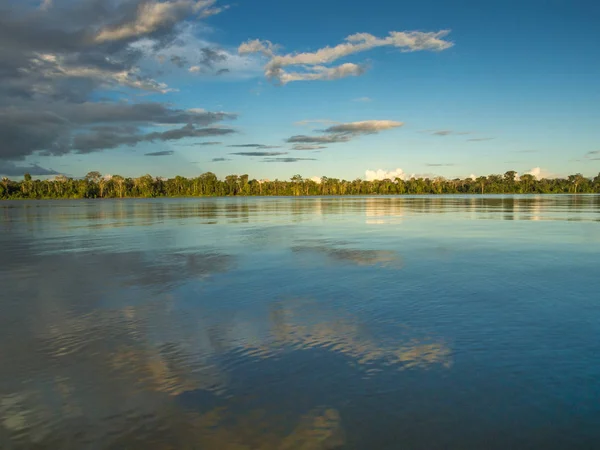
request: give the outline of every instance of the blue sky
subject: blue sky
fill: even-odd
[[[28,48],[37,67],[42,53],[46,79],[65,80],[73,86],[89,77],[97,81],[74,102],[128,104],[155,102],[177,111],[201,111],[191,118],[203,127],[228,129],[227,133],[212,135],[212,130],[177,139],[140,137],[181,128],[186,123],[161,120],[122,122],[131,129],[110,132],[113,140],[124,144],[78,146],[75,138],[104,132],[107,121],[87,122],[60,132],[60,151],[58,141],[26,146],[18,152],[0,153],[0,173],[33,166],[79,177],[92,170],[120,175],[195,176],[208,170],[220,175],[248,173],[252,178],[286,179],[297,173],[307,177],[367,178],[388,173],[452,177],[501,173],[511,169],[543,176],[564,176],[578,171],[589,177],[600,172],[600,52],[600,5],[591,1],[422,1],[418,2],[311,0],[296,2],[268,0],[239,0],[234,3],[188,0],[154,1],[151,5],[167,4],[174,9],[141,9],[137,0],[122,0],[129,12],[84,25],[95,30],[94,55],[104,50],[106,41],[122,47],[106,56],[115,59],[136,48],[141,55],[127,67],[126,77],[115,69],[102,75],[114,81],[107,83],[97,82],[100,65],[86,66],[92,58],[74,60],[71,49],[58,46],[47,49]],[[10,20],[17,24],[18,14],[48,16],[46,23],[60,25],[60,14],[73,9],[72,2],[56,0],[40,8],[40,2],[25,2]],[[43,101],[45,110],[62,114],[73,123],[63,99],[57,94]],[[335,142],[286,142],[296,136],[332,137]],[[22,110],[41,110],[36,104],[6,103]],[[206,112],[227,113],[210,123],[202,115]],[[319,49],[332,52],[329,59],[317,63]],[[358,33],[368,33],[368,38],[345,39]],[[393,32],[398,32],[396,42],[384,41]],[[242,51],[248,42],[256,52]],[[135,72],[145,85],[131,80]],[[312,150],[297,150],[308,146],[325,147]],[[346,53],[340,43],[354,48]]]

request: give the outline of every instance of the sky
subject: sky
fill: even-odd
[[[91,171],[133,177],[144,175],[193,177],[209,170],[221,178],[229,174],[247,174],[256,179],[288,179],[294,175],[351,179],[423,176],[464,177],[503,173],[510,170],[548,178],[578,173],[595,177],[600,171],[600,3],[589,0],[461,0],[423,0],[416,2],[377,0],[304,0],[300,2],[269,0],[0,0],[0,175],[18,179],[26,171],[39,178],[62,174],[79,178]]]

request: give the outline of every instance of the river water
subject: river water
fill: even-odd
[[[5,449],[452,449],[598,449],[600,432],[600,196],[499,196],[177,199],[0,202],[0,448]]]

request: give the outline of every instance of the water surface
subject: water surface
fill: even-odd
[[[177,199],[0,202],[0,445],[1,449],[186,449],[526,449],[595,448],[600,440],[600,196],[499,196]]]

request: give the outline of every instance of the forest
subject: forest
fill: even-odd
[[[289,180],[263,180],[249,179],[248,175],[230,175],[221,180],[211,171],[192,178],[178,176],[168,179],[146,175],[136,178],[128,178],[117,175],[104,176],[98,172],[91,172],[82,178],[70,178],[60,175],[50,180],[32,179],[31,175],[25,174],[22,181],[14,181],[5,177],[0,180],[0,199],[115,198],[257,196],[366,195],[462,194],[565,194],[600,193],[600,174],[593,178],[587,178],[580,174],[571,175],[566,178],[538,179],[528,174],[518,176],[516,171],[508,171],[502,175],[496,174],[475,178],[457,179],[434,178],[388,179],[368,181],[357,179],[352,181],[323,177],[318,181],[295,175]]]

